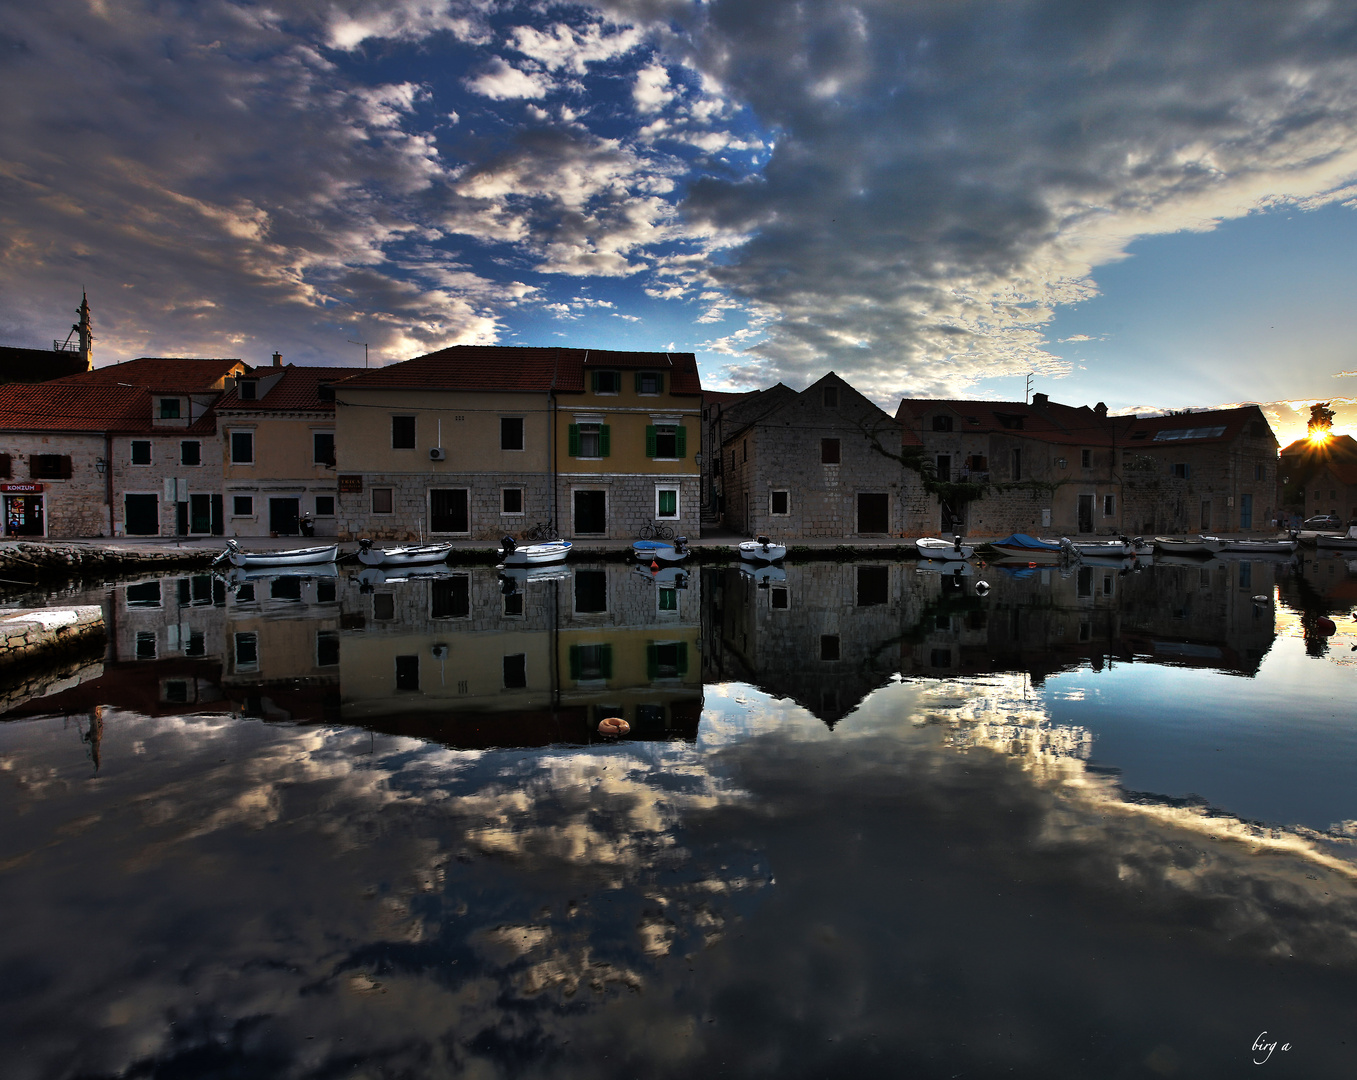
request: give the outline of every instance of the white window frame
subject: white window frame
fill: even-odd
[[[500,516],[505,517],[524,517],[526,513],[526,504],[525,489],[520,486],[501,487],[501,507]],[[504,497],[506,492],[514,489],[520,493],[520,511],[509,511],[504,509],[505,503]]]
[[[314,514],[317,518],[324,517],[333,517],[337,516],[337,495],[318,495],[313,498]],[[329,498],[333,508],[329,514],[322,513],[319,507],[319,498]]]
[[[663,484],[655,486],[655,520],[676,521],[681,518],[681,487],[677,484]],[[674,496],[675,511],[673,515],[661,515],[660,508],[660,495],[666,492],[672,492]]]
[[[254,497],[251,495],[240,495],[232,494],[232,508],[231,517],[236,518],[253,518],[255,513],[254,508]],[[243,513],[237,510],[237,500],[244,499],[249,500],[250,505],[250,509]]]
[[[371,514],[384,517],[395,515],[395,492],[393,487],[382,486],[369,488],[370,492],[369,505]],[[379,511],[375,509],[373,499],[378,491],[385,491],[389,493],[391,497],[391,509],[386,511]]]
[[[791,494],[790,489],[777,488],[768,490],[768,516],[787,517],[791,516]],[[781,493],[786,497],[786,511],[779,513],[773,509],[773,495]]]
[[[227,450],[228,464],[235,466],[252,466],[256,461],[255,429],[250,428],[246,429],[232,429],[228,431],[227,444]],[[248,435],[250,440],[250,458],[246,460],[236,460],[234,440],[237,434],[242,435]]]
[[[1103,497],[1103,517],[1113,517],[1116,513],[1116,495],[1112,493],[1106,493]]]

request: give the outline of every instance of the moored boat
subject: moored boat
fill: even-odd
[[[1314,539],[1317,547],[1339,550],[1357,550],[1357,524],[1349,528],[1346,534],[1337,535],[1333,534],[1321,534]]]
[[[1212,556],[1222,549],[1223,542],[1215,537],[1199,536],[1192,538],[1181,539],[1164,536],[1154,536],[1154,544],[1157,550],[1168,554],[1206,557]]]
[[[673,563],[686,558],[690,553],[686,537],[677,537],[672,545],[667,543],[649,540],[636,540],[632,546],[633,552],[638,559],[644,562]]]
[[[963,544],[960,536],[956,534],[951,541],[930,537],[922,537],[915,540],[915,547],[921,557],[929,559],[954,561],[970,559],[974,554],[974,545]]]
[[[1038,539],[1027,534],[1019,534],[1015,533],[990,545],[993,549],[1003,555],[1038,563],[1055,563],[1074,554],[1067,542]]]
[[[738,546],[738,552],[742,559],[754,562],[774,562],[786,557],[786,546],[772,541],[769,537],[760,535],[753,540],[741,542]]]
[[[1291,539],[1264,540],[1260,539],[1227,539],[1211,537],[1207,539],[1219,539],[1222,546],[1218,553],[1222,555],[1277,554],[1290,554],[1295,552],[1299,545],[1298,541]]]
[[[1078,540],[1062,538],[1062,543],[1068,543],[1075,553],[1082,557],[1123,558],[1136,554],[1134,541],[1124,538],[1097,540]]]
[[[431,564],[445,561],[452,548],[452,544],[447,544],[385,548],[375,548],[371,539],[364,538],[359,540],[359,549],[357,556],[360,562],[367,566],[381,566],[394,567]]]
[[[559,539],[519,546],[511,536],[505,535],[501,541],[500,556],[502,565],[508,567],[528,567],[548,565],[563,562],[568,556],[572,546],[571,541]]]
[[[338,554],[338,544],[307,548],[279,551],[253,552],[242,549],[233,537],[226,541],[227,548],[213,563],[228,561],[235,567],[246,569],[320,565],[335,562]]]

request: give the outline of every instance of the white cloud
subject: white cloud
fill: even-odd
[[[638,112],[649,114],[657,113],[674,100],[675,95],[670,85],[668,73],[662,64],[653,62],[636,73],[632,96]]]
[[[586,75],[589,65],[602,63],[620,58],[640,46],[644,40],[642,31],[634,27],[611,27],[593,23],[577,28],[558,22],[545,30],[534,27],[518,27],[510,35],[510,46],[553,71],[565,71],[578,75]]]
[[[484,70],[479,74],[464,80],[464,84],[472,91],[493,100],[538,99],[546,97],[552,88],[552,81],[541,73],[524,71],[509,64],[501,58],[495,57],[489,61]]]

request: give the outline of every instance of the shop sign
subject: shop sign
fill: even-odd
[[[339,475],[337,479],[338,483],[338,491],[341,493],[357,493],[361,494],[363,490],[363,479],[362,475]]]
[[[0,485],[0,492],[11,494],[39,494],[44,492],[44,485],[40,483],[12,483]]]

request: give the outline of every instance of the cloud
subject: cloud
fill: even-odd
[[[465,85],[474,92],[495,100],[536,99],[545,98],[552,88],[552,82],[540,73],[524,71],[509,64],[501,58],[496,57],[489,61],[482,73],[465,80]]]
[[[564,71],[583,76],[591,64],[600,64],[621,58],[644,43],[643,33],[636,27],[607,27],[593,22],[577,28],[561,22],[546,28],[523,26],[515,28],[509,35],[509,46],[553,71]]]

